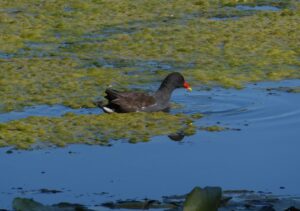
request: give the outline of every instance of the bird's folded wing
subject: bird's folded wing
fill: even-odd
[[[110,103],[118,106],[120,110],[125,110],[123,111],[130,112],[139,111],[146,107],[153,105],[157,102],[156,101],[154,97],[143,93],[138,93],[135,92],[131,93],[118,93],[118,97],[110,101]]]

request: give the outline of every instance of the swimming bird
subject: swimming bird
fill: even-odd
[[[152,94],[136,92],[120,92],[116,90],[109,88],[105,91],[106,95],[105,98],[109,101],[105,106],[102,101],[96,102],[96,105],[100,107],[104,112],[108,113],[112,113],[117,112],[117,113],[140,112],[147,112],[168,111],[170,107],[170,102],[171,95],[174,90],[178,88],[184,88],[192,92],[191,86],[186,82],[181,74],[177,72],[173,72],[168,75],[162,82],[160,86],[156,92]]]

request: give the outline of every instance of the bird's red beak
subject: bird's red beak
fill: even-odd
[[[192,91],[192,89],[190,85],[186,82],[184,82],[184,85],[183,85],[185,89],[189,90],[187,91]]]

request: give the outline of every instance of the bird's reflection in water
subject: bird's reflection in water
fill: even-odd
[[[178,133],[173,133],[167,136],[172,140],[175,141],[182,141],[184,139],[185,135],[183,132],[176,132]]]

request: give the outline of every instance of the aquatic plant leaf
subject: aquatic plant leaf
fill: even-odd
[[[47,210],[51,208],[50,207],[46,207],[42,204],[37,202],[32,199],[22,198],[15,198],[12,205],[13,209],[17,211],[29,211],[27,210],[36,211],[49,211]]]
[[[82,205],[78,204],[65,203],[61,203],[49,206],[45,205],[42,204],[32,199],[22,198],[16,197],[18,198],[14,198],[12,205],[12,206],[15,211],[93,211],[91,210],[86,208]]]
[[[184,211],[217,211],[221,201],[222,195],[222,191],[220,187],[207,187],[203,189],[199,187],[195,187],[187,196],[186,200],[184,203]]]

